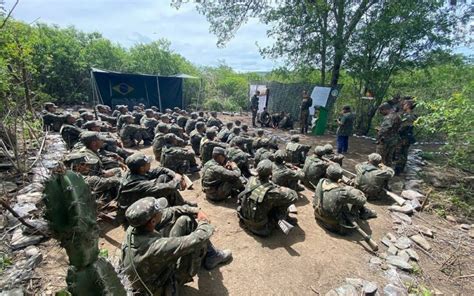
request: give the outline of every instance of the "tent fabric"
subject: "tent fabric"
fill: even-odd
[[[180,73],[182,74],[178,74],[174,76],[172,77],[175,77],[189,79],[200,79],[200,77],[193,76],[188,74]]]
[[[183,108],[183,78],[142,74],[123,73],[92,68],[91,73],[95,100],[112,107],[120,104],[132,107],[140,103],[144,104],[148,107],[153,105],[160,107],[161,110],[168,108],[178,107]]]

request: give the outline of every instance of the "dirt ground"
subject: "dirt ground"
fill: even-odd
[[[200,179],[195,175],[193,179],[195,189],[182,192],[185,198],[199,203],[199,207],[207,213],[216,229],[211,241],[219,248],[231,249],[233,253],[233,262],[210,271],[201,270],[194,282],[187,285],[185,289],[185,295],[319,295],[341,285],[345,278],[359,278],[377,282],[380,293],[387,282],[380,267],[370,267],[369,261],[373,254],[365,248],[360,236],[356,234],[346,237],[337,236],[327,232],[315,223],[312,206],[312,191],[305,190],[296,204],[298,211],[298,225],[286,236],[278,230],[269,238],[260,238],[248,233],[239,226],[235,200],[230,200],[217,204],[207,202],[201,190]],[[447,294],[474,295],[474,286],[470,278],[453,279],[440,272],[439,267],[430,256],[420,252],[420,263],[423,273],[417,277],[431,288],[435,288]],[[42,266],[45,275],[52,275],[46,284],[48,290],[58,290],[65,285],[64,279],[66,259],[63,251],[52,243],[47,255],[47,262],[61,262],[61,268]],[[392,222],[386,205],[372,205],[368,206],[377,212],[378,218],[369,222],[364,228],[379,244],[382,250],[385,249],[379,242],[386,233],[392,231]],[[100,241],[100,248],[108,250],[109,258],[116,260],[120,255],[120,246],[124,237],[123,228],[101,223],[102,237]],[[375,150],[374,144],[368,139],[351,138],[349,149],[344,161],[344,168],[353,171],[355,164],[366,160],[367,155]],[[328,143],[335,145],[335,136],[303,136],[300,141],[313,146]],[[452,225],[442,224],[447,222],[430,215],[423,215],[423,219],[431,224],[444,226],[437,228],[449,230]],[[266,129],[266,132],[278,133],[282,147],[289,139],[290,133]],[[248,117],[238,117],[222,116],[223,121],[241,119],[248,124]],[[448,254],[454,247],[447,245],[439,252]],[[471,252],[465,263],[470,265],[474,261]],[[151,147],[140,151],[152,156]],[[472,251],[472,239],[469,243]],[[428,225],[420,220],[420,224]]]

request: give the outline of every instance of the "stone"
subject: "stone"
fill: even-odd
[[[392,242],[387,236],[384,236],[381,241],[382,243],[383,244],[388,247],[389,247],[394,244]]]
[[[416,251],[410,248],[405,250],[408,255],[409,255],[410,259],[411,259],[415,261],[419,261],[419,256],[416,252]]]
[[[17,196],[16,199],[18,203],[29,203],[36,204],[40,202],[42,198],[42,193],[40,192],[29,192],[31,193],[22,194]]]
[[[416,282],[414,278],[405,273],[398,273],[399,279],[403,285],[404,286],[408,286],[412,285]]]
[[[460,228],[464,230],[468,230],[472,227],[468,224],[462,224],[461,223]]]
[[[346,278],[345,281],[346,283],[351,285],[357,288],[357,289],[361,289],[364,285],[366,281],[362,279],[358,278]]]
[[[1,181],[0,184],[0,194],[9,193],[13,192],[13,191],[17,190],[18,186],[17,187],[16,183],[8,181]]]
[[[410,257],[406,251],[407,250],[400,250],[397,254],[397,256],[401,257],[405,262],[408,262],[410,259]]]
[[[471,228],[468,232],[469,237],[474,238],[474,228]]]
[[[431,250],[431,246],[427,240],[422,236],[418,234],[410,237],[411,240],[413,241],[422,248],[427,251]]]
[[[406,289],[399,287],[396,286],[392,284],[389,284],[385,286],[383,290],[385,296],[403,296],[408,295]]]
[[[20,190],[19,189],[18,194],[24,194],[32,192],[42,192],[44,188],[44,185],[41,183],[33,183],[26,186]]]
[[[0,230],[3,230],[6,226],[7,228],[8,223],[8,219],[7,219],[6,215],[5,215],[1,213],[0,214]]]
[[[382,263],[382,259],[381,259],[378,257],[374,257],[376,256],[372,257],[371,258],[369,262],[370,264],[377,265],[381,265]]]
[[[28,215],[31,212],[37,210],[37,208],[35,204],[31,203],[21,203],[23,204],[17,203],[12,208],[20,217],[24,217]]]
[[[408,204],[409,205],[415,210],[417,210],[417,211],[421,209],[421,204],[419,200],[417,199],[412,199],[414,200],[410,200]]]
[[[414,180],[409,180],[404,183],[404,189],[409,190],[415,190],[415,191],[419,189],[421,184],[423,183],[423,181],[418,179],[412,179]]]
[[[424,195],[414,190],[404,190],[401,192],[401,196],[406,199],[408,200],[417,199],[424,199]]]
[[[376,284],[372,282],[366,282],[364,286],[363,287],[362,292],[363,290],[363,295],[368,296],[372,296],[376,294],[378,288]]]
[[[11,243],[10,241],[11,248],[15,250],[39,243],[43,237],[44,236],[38,235],[34,235],[28,236],[23,234],[23,232],[21,228],[16,228],[13,233],[12,236]]]
[[[388,248],[387,253],[391,255],[396,255],[398,253],[398,249],[393,245],[392,245]]]
[[[434,231],[424,226],[419,226],[418,229],[422,234],[428,237],[433,238],[434,236]]]
[[[386,259],[388,255],[386,252],[381,252],[379,255],[380,258],[382,259]]]
[[[335,289],[335,290],[339,296],[359,296],[359,295],[356,288],[353,286],[349,284],[345,284],[341,286]]]
[[[0,296],[23,296],[24,294],[23,288],[19,287],[21,288],[16,288],[9,290],[5,290],[0,292]]]
[[[446,220],[450,222],[457,223],[457,221],[456,217],[449,215],[447,215],[446,218]]]
[[[409,225],[413,224],[412,223],[412,219],[407,215],[402,213],[396,212],[392,212],[392,216],[393,215],[403,222]]]
[[[395,182],[390,185],[390,191],[395,192],[401,192],[403,190],[404,184],[403,182]]]
[[[391,242],[395,242],[397,240],[396,236],[392,233],[388,232],[386,235],[386,236]]]
[[[333,289],[329,291],[324,295],[327,296],[339,296],[337,292]]]
[[[399,249],[402,250],[407,249],[411,246],[412,242],[408,237],[404,236],[402,236],[395,242],[395,246]]]
[[[29,247],[25,248],[25,255],[28,257],[32,257],[40,253],[40,252],[39,248],[38,248],[34,246],[27,246]]]
[[[390,255],[390,256],[387,257],[387,263],[403,270],[407,271],[411,271],[413,270],[413,266],[406,262],[402,257]]]
[[[388,210],[402,213],[407,214],[409,215],[413,213],[414,209],[413,208],[410,204],[406,204],[402,206],[395,205],[391,205],[393,206],[388,207]],[[421,208],[421,205],[420,206]]]

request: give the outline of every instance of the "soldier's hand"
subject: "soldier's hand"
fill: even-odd
[[[111,177],[115,175],[115,172],[112,170],[106,170],[108,171],[104,171],[103,174],[104,177]]]
[[[197,214],[197,216],[196,220],[199,221],[205,221],[209,223],[210,223],[210,221],[208,217],[203,211],[199,211]]]
[[[124,171],[128,170],[128,168],[126,164],[122,162],[119,162],[119,164],[120,168]]]

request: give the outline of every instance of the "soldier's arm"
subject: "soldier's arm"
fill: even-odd
[[[202,221],[198,225],[196,229],[190,234],[186,236],[178,237],[171,237],[161,238],[153,242],[150,246],[147,251],[144,255],[144,257],[149,257],[154,256],[162,258],[165,260],[176,259],[194,252],[196,248],[202,246],[205,241],[209,239],[212,234],[214,229],[211,225],[206,222]]]
[[[149,171],[149,176],[153,178],[157,178],[162,175],[165,174],[170,178],[172,179],[175,178],[176,173],[174,171],[167,168],[162,167],[158,167]]]
[[[218,175],[224,181],[232,181],[241,176],[241,172],[239,168],[236,168],[232,170],[226,168],[221,166],[216,166],[213,168],[217,176]]]
[[[347,194],[343,195],[344,196],[343,198],[346,203],[349,203],[353,205],[359,206],[363,206],[366,202],[366,198],[363,192],[351,186],[346,186]]]
[[[128,187],[121,190],[128,193],[137,192],[144,192],[151,196],[158,197],[162,197],[168,194],[174,193],[177,189],[179,182],[175,180],[165,183],[159,183],[154,180],[142,180],[138,182],[134,182],[134,184],[130,186],[126,186]]]
[[[268,190],[265,196],[265,199],[270,202],[275,206],[279,206],[287,204],[290,204],[296,201],[298,198],[297,192],[293,190],[285,187],[275,187],[275,188]]]
[[[175,216],[188,215],[196,215],[200,210],[200,209],[196,207],[192,207],[187,205],[184,205],[180,206],[175,206],[167,208],[172,212],[172,213]]]
[[[376,175],[381,177],[392,178],[395,174],[394,170],[390,167],[386,166],[382,164],[380,164],[379,167],[380,169],[378,170]]]
[[[379,137],[383,137],[390,129],[392,125],[390,120],[389,119],[385,117],[382,122],[380,126],[379,132],[378,133]]]

